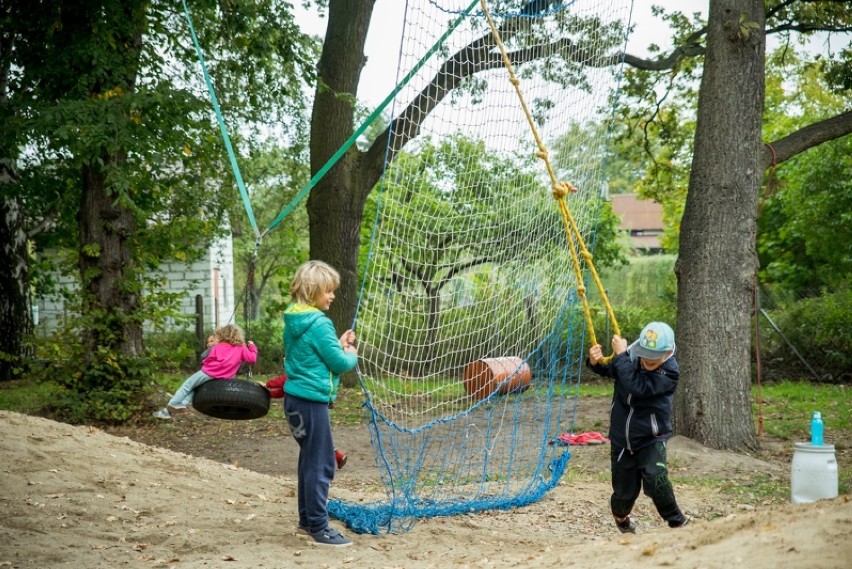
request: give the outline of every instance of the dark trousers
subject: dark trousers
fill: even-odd
[[[611,451],[611,468],[613,493],[610,500],[612,513],[618,518],[622,518],[630,514],[641,489],[651,498],[660,516],[673,527],[681,525],[686,519],[677,504],[667,472],[666,461],[666,443],[661,440],[632,453],[628,450],[612,446]]]
[[[306,400],[287,394],[284,399],[284,409],[288,425],[300,448],[297,471],[298,481],[297,485],[299,524],[313,532],[326,528],[328,524],[327,502],[330,484],[335,474],[335,459],[328,404]]]

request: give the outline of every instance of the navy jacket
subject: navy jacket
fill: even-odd
[[[634,452],[659,440],[666,440],[672,435],[672,419],[673,401],[679,378],[679,367],[673,355],[658,368],[650,373],[641,367],[639,357],[632,361],[628,351],[617,356],[607,365],[592,365],[586,360],[588,367],[601,376],[613,378],[615,381],[610,420],[609,437],[614,446]]]

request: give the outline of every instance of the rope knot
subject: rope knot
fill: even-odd
[[[554,198],[558,200],[563,198],[570,192],[575,192],[578,190],[574,186],[569,183],[565,182],[555,182],[552,187],[552,193]]]

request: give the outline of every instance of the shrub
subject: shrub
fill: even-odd
[[[780,305],[767,313],[780,330],[780,334],[773,332],[763,332],[765,339],[763,357],[775,365],[781,364],[805,371],[805,367],[787,342],[788,341],[802,357],[825,381],[844,382],[852,380],[852,336],[848,332],[852,325],[852,290],[848,287],[837,291],[824,293],[818,296],[794,301]]]
[[[283,367],[283,341],[282,337],[283,327],[283,320],[279,317],[266,317],[249,323],[244,327],[247,338],[256,344],[258,351],[258,358],[254,368],[254,373],[267,374],[280,374]]]
[[[170,372],[185,371],[197,369],[199,365],[198,356],[204,348],[196,337],[194,331],[186,330],[176,330],[164,332],[149,333],[145,335],[145,349],[148,356],[157,368],[164,372]]]
[[[601,276],[609,301],[613,308],[622,336],[630,342],[637,337],[644,326],[650,321],[664,321],[676,329],[676,280],[674,272],[675,257],[671,255],[633,257],[629,265],[608,269]],[[612,334],[611,326],[602,301],[596,287],[589,285],[589,298],[593,310],[595,329],[598,341],[602,343],[607,342]],[[604,345],[604,353],[608,353],[608,345]]]

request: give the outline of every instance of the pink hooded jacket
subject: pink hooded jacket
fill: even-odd
[[[217,378],[221,379],[232,378],[238,371],[243,362],[254,364],[257,359],[257,348],[252,342],[247,345],[234,346],[225,342],[219,342],[212,347],[209,355],[203,360],[201,370],[212,378]]]

